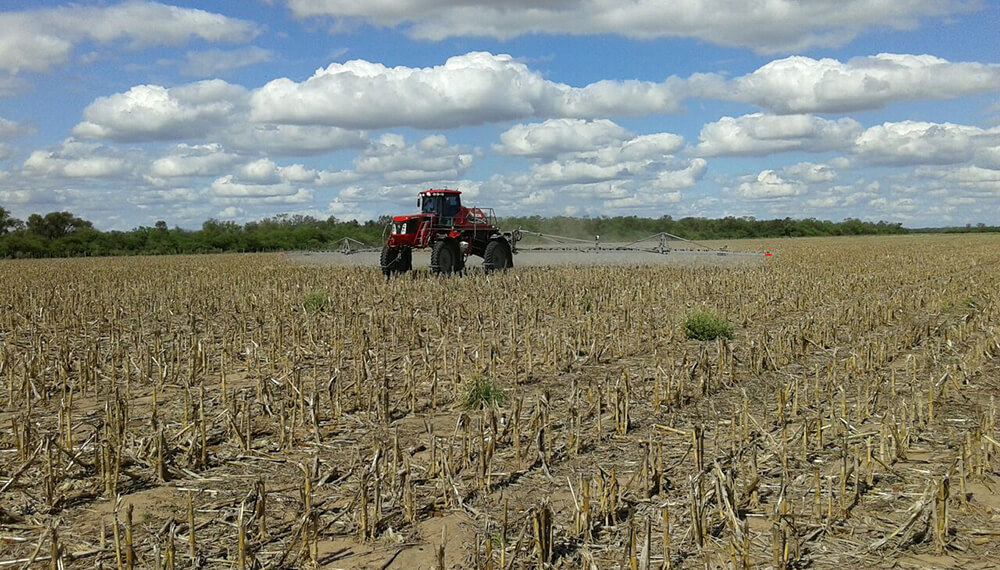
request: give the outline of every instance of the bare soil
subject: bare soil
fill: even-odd
[[[605,253],[592,254],[595,263],[555,264],[549,253],[537,268],[517,257],[515,271],[487,277],[476,271],[461,279],[383,279],[373,255],[309,254],[0,262],[0,426],[0,567],[359,568],[445,568],[663,568],[771,567],[776,568],[997,568],[1000,555],[1000,430],[996,421],[1000,384],[1000,236],[937,236],[869,239],[784,240],[746,245],[776,252],[772,258],[654,256],[626,266],[605,266]],[[681,322],[691,307],[711,307],[736,325],[734,339],[703,342],[684,338]],[[464,405],[466,389],[476,376],[493,380],[508,398],[481,409]],[[539,549],[539,513],[551,512],[551,553]],[[324,306],[307,310],[304,298],[323,292]]]

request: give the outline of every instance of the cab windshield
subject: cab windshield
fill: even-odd
[[[422,198],[421,213],[436,213],[436,198],[431,196],[425,196]]]
[[[438,195],[434,196],[428,195],[422,197],[420,203],[421,213],[428,214],[435,214],[447,218],[453,217],[457,215],[461,207],[460,199],[458,195],[447,194],[449,195]]]

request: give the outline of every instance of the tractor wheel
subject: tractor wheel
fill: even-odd
[[[412,266],[412,251],[408,248],[393,249],[387,245],[382,248],[380,259],[380,265],[383,273],[387,278],[395,274],[400,274],[410,270]]]
[[[457,242],[449,239],[435,242],[432,249],[430,263],[432,272],[439,274],[450,274],[461,271],[463,265]]]
[[[484,259],[483,267],[486,272],[504,271],[514,266],[510,247],[506,241],[501,239],[496,239],[487,244],[483,257]]]
[[[412,248],[406,247],[401,249],[399,257],[397,261],[398,270],[401,274],[412,270]]]

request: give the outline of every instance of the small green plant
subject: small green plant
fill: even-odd
[[[980,305],[977,299],[970,297],[966,297],[959,302],[948,302],[943,305],[941,310],[943,313],[964,314],[970,314],[980,311]]]
[[[507,403],[509,396],[497,383],[489,379],[476,375],[465,387],[465,393],[463,401],[463,407],[468,410],[481,409],[492,404],[503,405]]]
[[[305,296],[302,302],[305,309],[309,312],[317,312],[323,309],[326,305],[328,300],[326,294],[321,291],[312,291]]]
[[[705,340],[712,340],[722,337],[729,339],[733,338],[733,326],[724,318],[703,310],[697,310],[690,313],[685,320],[684,327],[686,337],[704,341]]]

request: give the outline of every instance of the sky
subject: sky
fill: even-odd
[[[283,214],[365,220],[416,211],[415,194],[426,188],[460,188],[466,204],[493,208],[497,215],[798,218],[882,220],[910,227],[1000,223],[1000,2],[968,0],[382,0],[101,1],[5,0],[0,5],[0,206],[23,219],[32,213],[69,211],[105,230],[127,230],[164,220],[171,226],[196,228],[209,218],[240,223]]]

